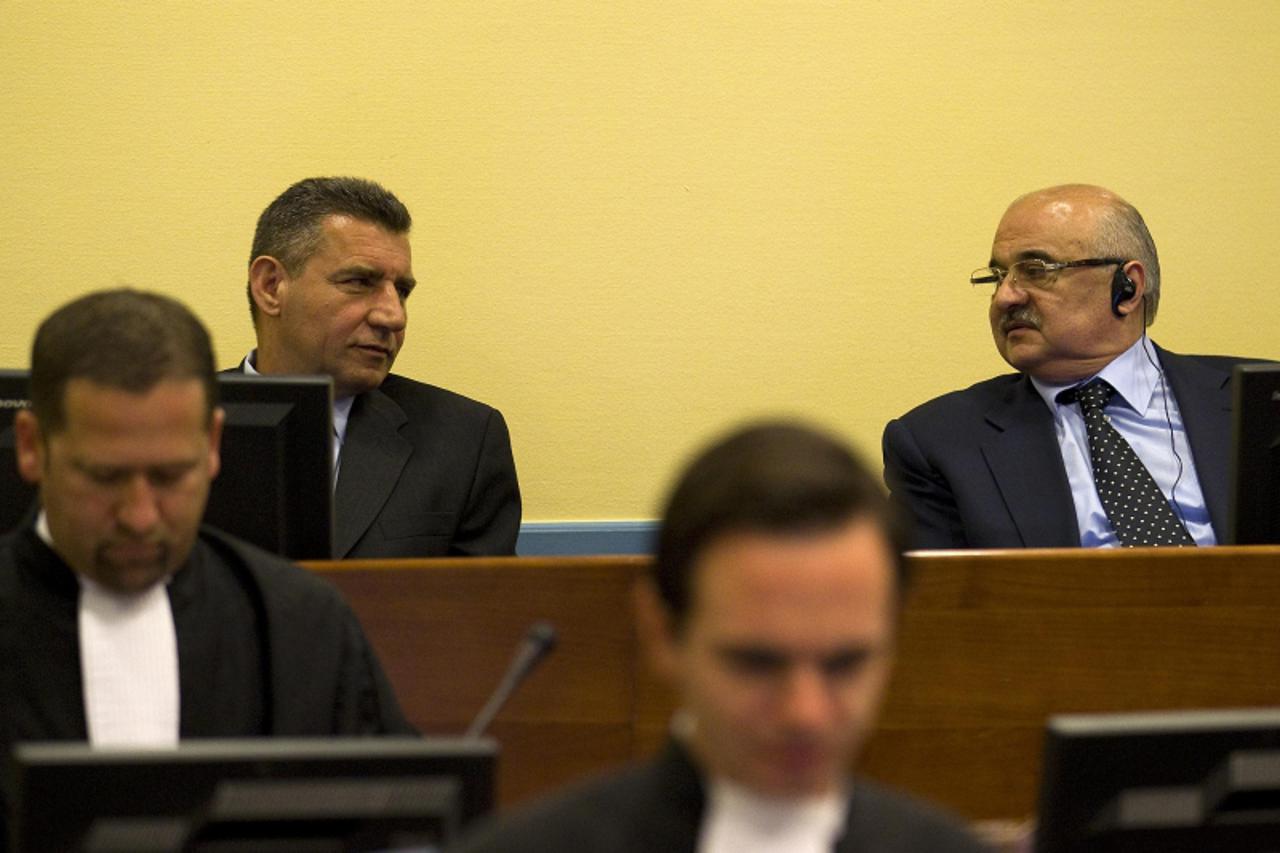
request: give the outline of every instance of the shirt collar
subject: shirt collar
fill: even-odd
[[[36,521],[35,530],[41,541],[51,549],[55,550],[45,510],[42,508],[39,512]]]
[[[758,826],[792,822],[806,823],[834,839],[845,822],[848,803],[847,779],[827,794],[789,798],[761,794],[735,781],[707,773],[707,785],[711,810],[720,812],[722,818],[726,813],[737,816],[754,815]],[[699,723],[691,711],[680,709],[670,718],[669,727],[672,738],[692,757],[690,742]]]
[[[830,850],[845,826],[848,801],[843,792],[833,791],[820,796],[789,798],[767,796],[724,778],[710,779],[702,831],[704,842],[699,848],[716,853],[721,850],[774,849]]]
[[[345,440],[345,435],[354,401],[354,396],[348,396],[334,401],[333,410],[333,429],[340,445]]]
[[[798,821],[815,824],[834,836],[843,823],[847,797],[844,789],[835,789],[825,794],[797,797],[782,797],[763,794],[741,784],[722,777],[712,777],[709,785],[713,807],[723,807],[745,818],[753,817],[761,823],[776,823],[788,821]]]
[[[1116,397],[1121,399],[1139,414],[1145,413],[1151,403],[1155,389],[1161,375],[1154,346],[1144,334],[1139,340],[1095,375],[1076,382],[1062,383],[1050,383],[1029,376],[1034,388],[1052,411],[1060,404],[1056,402],[1057,395],[1068,388],[1083,384],[1094,378],[1102,378],[1116,390]]]

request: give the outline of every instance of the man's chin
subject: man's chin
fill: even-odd
[[[1038,352],[1026,334],[1017,335],[1013,334],[1005,337],[998,349],[1001,355],[1010,366],[1021,372],[1033,372],[1039,361]],[[1015,330],[1016,333],[1024,330]]]
[[[758,794],[781,799],[799,799],[823,796],[838,788],[838,776],[825,769],[796,772],[792,770],[777,770],[753,786]]]
[[[118,555],[100,554],[92,579],[115,592],[130,594],[142,592],[161,581],[172,572],[168,564],[168,549],[162,549],[152,557],[129,559],[121,559]]]
[[[834,762],[830,752],[811,748],[770,751],[769,756],[761,756],[759,761],[749,773],[751,778],[742,780],[759,794],[781,798],[800,798],[824,795],[837,787],[842,776],[842,765]]]
[[[391,364],[389,360],[383,368],[371,368],[365,367],[346,370],[339,376],[334,376],[334,393],[337,398],[354,396],[373,390],[379,387],[390,371]]]

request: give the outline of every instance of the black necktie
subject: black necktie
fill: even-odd
[[[1103,410],[1116,391],[1106,380],[1094,379],[1087,384],[1066,390],[1058,396],[1059,403],[1078,401],[1085,421],[1096,489],[1105,511],[1121,544],[1127,547],[1172,545],[1179,546],[1195,544],[1149,472],[1129,444],[1109,423]]]

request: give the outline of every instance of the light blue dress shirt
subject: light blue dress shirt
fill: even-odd
[[[1160,369],[1154,348],[1145,335],[1096,375],[1109,383],[1117,392],[1106,408],[1107,418],[1145,465],[1196,543],[1201,546],[1217,544],[1177,402]],[[1052,384],[1032,378],[1032,383],[1053,413],[1055,431],[1072,493],[1083,547],[1119,547],[1119,542],[1102,505],[1094,483],[1085,424],[1078,403],[1059,404],[1055,397],[1067,388],[1090,381],[1090,376],[1078,383]]]

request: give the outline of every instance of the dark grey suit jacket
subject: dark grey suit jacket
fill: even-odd
[[[508,428],[499,410],[447,390],[391,374],[379,388],[356,397],[347,423],[334,499],[334,556],[339,559],[456,556],[513,556],[521,519],[521,501]],[[234,372],[243,372],[243,363]]]
[[[1079,547],[1080,537],[1068,480],[1054,431],[1052,414],[1027,377],[1011,373],[929,401],[888,424],[883,437],[885,480],[894,498],[909,509],[916,523],[915,548],[959,548]],[[1250,360],[1229,357],[1176,355],[1156,347],[1158,358],[1179,407],[1214,531],[1220,542],[1228,535],[1231,416],[1230,379],[1233,366]]]
[[[390,374],[378,389],[357,396],[351,412],[344,441],[335,496],[335,556],[342,558],[420,557],[454,555],[514,555],[521,517],[521,502],[508,429],[498,410],[444,389]]]
[[[658,759],[588,783],[481,828],[460,846],[458,853],[695,853],[702,822],[705,798],[700,776],[684,750],[673,742]],[[843,835],[833,848],[836,853],[980,853],[986,849],[952,819],[927,806],[860,779],[852,786],[847,820]]]

